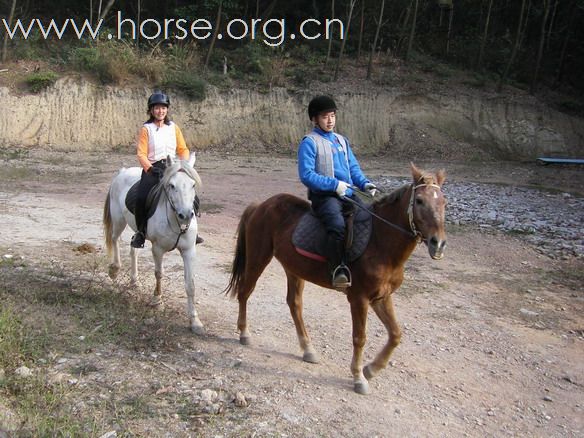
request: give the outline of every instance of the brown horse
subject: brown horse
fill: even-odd
[[[352,315],[353,353],[351,367],[355,393],[368,394],[368,380],[377,375],[388,363],[391,353],[400,342],[401,332],[397,322],[391,294],[402,284],[405,263],[419,242],[425,241],[432,259],[441,259],[445,244],[444,215],[446,202],[441,189],[445,176],[443,171],[433,174],[424,173],[411,164],[413,182],[396,190],[372,204],[370,208],[374,216],[371,239],[363,255],[349,265],[352,273],[352,285],[346,291]],[[295,249],[292,243],[292,234],[301,216],[310,209],[309,202],[288,194],[278,194],[261,203],[248,206],[242,214],[238,228],[238,234],[230,281],[225,293],[238,298],[239,304],[238,327],[240,334],[240,343],[246,345],[250,343],[250,335],[247,325],[246,310],[247,302],[259,277],[274,255],[283,266],[287,277],[287,303],[294,321],[304,361],[315,363],[319,360],[304,325],[302,314],[303,300],[302,296],[305,280],[332,290],[331,277],[326,264],[301,255]],[[370,304],[388,332],[388,341],[371,363],[363,368],[363,351],[366,340],[367,311]]]

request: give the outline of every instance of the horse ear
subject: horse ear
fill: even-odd
[[[194,168],[196,160],[196,153],[193,151],[190,155],[188,162],[190,166]]]
[[[414,182],[418,182],[422,176],[422,172],[415,166],[413,162],[410,162],[410,167]]]
[[[169,155],[168,154],[166,159],[167,161],[167,167],[168,167],[172,166],[173,162],[171,156]]]
[[[437,180],[437,185],[442,186],[445,181],[446,177],[446,173],[444,169],[441,169],[437,172],[436,176]]]

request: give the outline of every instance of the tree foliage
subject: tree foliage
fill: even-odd
[[[33,18],[60,23],[70,18],[80,22],[90,18],[94,22],[105,13],[104,28],[115,29],[118,11],[125,18],[145,20],[184,19],[190,22],[200,18],[215,22],[219,12],[222,26],[235,18],[249,23],[254,19],[262,19],[256,26],[256,38],[261,38],[262,25],[269,19],[285,19],[286,39],[271,50],[275,59],[281,59],[282,51],[291,53],[309,50],[313,57],[322,59],[322,70],[332,75],[331,67],[325,67],[328,51],[332,59],[338,59],[342,47],[346,58],[356,60],[361,46],[399,58],[427,56],[471,70],[478,69],[506,82],[529,85],[534,92],[541,86],[562,88],[581,95],[584,88],[584,77],[581,73],[584,66],[584,27],[577,24],[584,22],[584,0],[450,0],[393,0],[385,2],[383,22],[379,23],[381,2],[376,0],[334,0],[335,17],[347,22],[351,5],[359,12],[352,15],[351,31],[344,42],[338,38],[330,42],[323,38],[309,40],[298,37],[299,26],[306,19],[326,20],[331,17],[332,0],[201,0],[197,1],[177,0],[166,2],[150,0],[116,0],[108,11],[109,0],[0,0],[0,17],[9,22],[11,7],[15,5],[13,19],[25,22]],[[225,70],[229,63],[228,53],[252,42],[249,36],[239,39],[222,38],[192,39],[162,41],[163,37],[140,40],[139,49],[151,54],[154,48],[176,45],[187,46],[195,44],[202,54],[200,63]],[[9,59],[18,59],[18,41],[6,39]],[[69,44],[81,46],[98,42],[75,40],[75,36],[68,32]],[[143,28],[152,34],[152,21]],[[137,41],[126,41],[130,45],[138,47]],[[226,62],[213,63],[218,56]],[[0,23],[5,42],[5,25]],[[289,38],[290,33],[296,33],[297,39]],[[240,21],[236,29],[243,31]],[[276,31],[274,25],[270,28],[272,33]]]

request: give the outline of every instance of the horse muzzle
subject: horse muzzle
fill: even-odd
[[[434,236],[427,240],[427,245],[430,257],[435,260],[441,260],[443,257],[443,252],[446,245],[446,240],[441,240]]]
[[[194,209],[185,209],[183,210],[177,210],[176,212],[176,216],[182,231],[188,229],[189,225],[195,214]]]

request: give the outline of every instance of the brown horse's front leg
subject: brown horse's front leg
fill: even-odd
[[[399,345],[401,337],[401,331],[398,325],[393,304],[392,296],[389,292],[384,298],[372,303],[372,307],[379,318],[387,329],[388,335],[388,341],[372,362],[365,367],[364,371],[365,377],[369,380],[376,376],[380,370],[385,368],[394,349]]]
[[[250,334],[247,328],[247,298],[243,299],[240,298],[239,303],[239,309],[237,325],[240,332],[240,343],[243,345],[250,345],[251,341]]]
[[[309,336],[306,330],[303,318],[303,298],[304,280],[296,276],[290,272],[286,271],[287,279],[287,301],[295,326],[300,346],[303,352],[303,361],[311,363],[318,363],[318,357],[313,347]]]
[[[367,314],[368,308],[368,301],[360,296],[353,299],[349,298],[351,309],[353,332],[353,356],[351,366],[351,371],[353,375],[354,391],[360,394],[367,394],[369,391],[369,384],[363,373],[363,352],[366,339]]]

